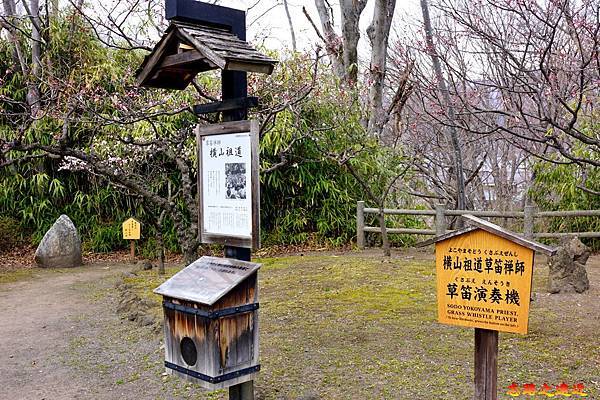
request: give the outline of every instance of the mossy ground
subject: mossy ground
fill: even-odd
[[[33,273],[33,269],[13,269],[11,270],[5,270],[0,273],[0,284],[12,283],[26,279],[32,277]]]
[[[260,271],[260,347],[262,371],[255,385],[258,399],[294,399],[313,396],[324,399],[468,399],[472,397],[473,365],[473,329],[442,325],[436,322],[435,274],[431,253],[401,254],[391,258],[354,253],[343,255],[316,255],[261,259],[263,266]],[[563,382],[572,385],[583,381],[589,399],[600,397],[600,308],[600,269],[598,265],[587,268],[593,288],[584,295],[546,295],[547,268],[539,262],[534,273],[534,290],[538,297],[531,305],[529,335],[500,334],[499,365],[499,398],[508,400],[507,388],[512,382],[557,385]],[[149,270],[126,280],[137,288],[139,294],[156,302],[156,312],[160,313],[160,297],[150,291],[166,279]],[[197,398],[227,398],[222,391],[214,394],[204,394]],[[177,270],[169,269],[167,276]]]

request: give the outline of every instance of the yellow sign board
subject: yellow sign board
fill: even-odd
[[[534,255],[534,251],[509,240],[481,229],[477,229],[436,243],[436,261],[438,316],[439,322],[446,324],[525,334],[528,329],[528,319]]]
[[[123,239],[130,240],[139,240],[141,232],[141,226],[140,222],[133,218],[129,218],[122,224],[123,234]]]

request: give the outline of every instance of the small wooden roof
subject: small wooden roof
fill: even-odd
[[[261,267],[261,264],[225,258],[203,256],[173,276],[155,289],[154,293],[182,300],[191,301],[207,305],[212,305]]]
[[[172,20],[161,40],[157,43],[151,53],[147,55],[138,70],[136,81],[137,85],[161,88],[184,89],[190,83],[197,73],[215,69],[263,73],[271,74],[277,61],[262,54],[247,43],[225,29],[221,28],[192,24]]]
[[[529,249],[549,255],[552,255],[556,253],[557,249],[526,238],[511,231],[505,229],[488,221],[481,219],[471,215],[463,215],[462,218],[464,218],[470,226],[448,233],[434,237],[422,242],[416,244],[416,247],[422,247],[439,242],[479,229],[481,229],[516,243]]]

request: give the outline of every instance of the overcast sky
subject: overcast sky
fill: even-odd
[[[291,36],[282,0],[220,0],[218,4],[243,10],[248,10],[247,19],[249,39],[258,42],[263,42],[268,47],[274,48],[291,47]],[[320,29],[320,21],[313,0],[289,0],[288,3],[294,26],[298,46],[300,50],[310,48],[318,39],[312,27],[302,11],[304,5],[313,19]],[[405,30],[413,31],[419,28],[421,19],[419,0],[399,0],[397,3],[394,24],[399,35]],[[374,0],[370,0],[361,18],[362,37],[366,36],[364,32],[372,17]],[[332,5],[338,14],[334,17],[337,24],[340,20],[338,2],[332,1]],[[360,47],[363,51],[369,47],[363,39]]]

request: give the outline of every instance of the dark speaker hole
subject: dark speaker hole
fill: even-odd
[[[190,366],[196,365],[197,360],[197,351],[196,346],[193,340],[188,337],[184,337],[181,341],[180,346],[182,356],[185,362]]]

